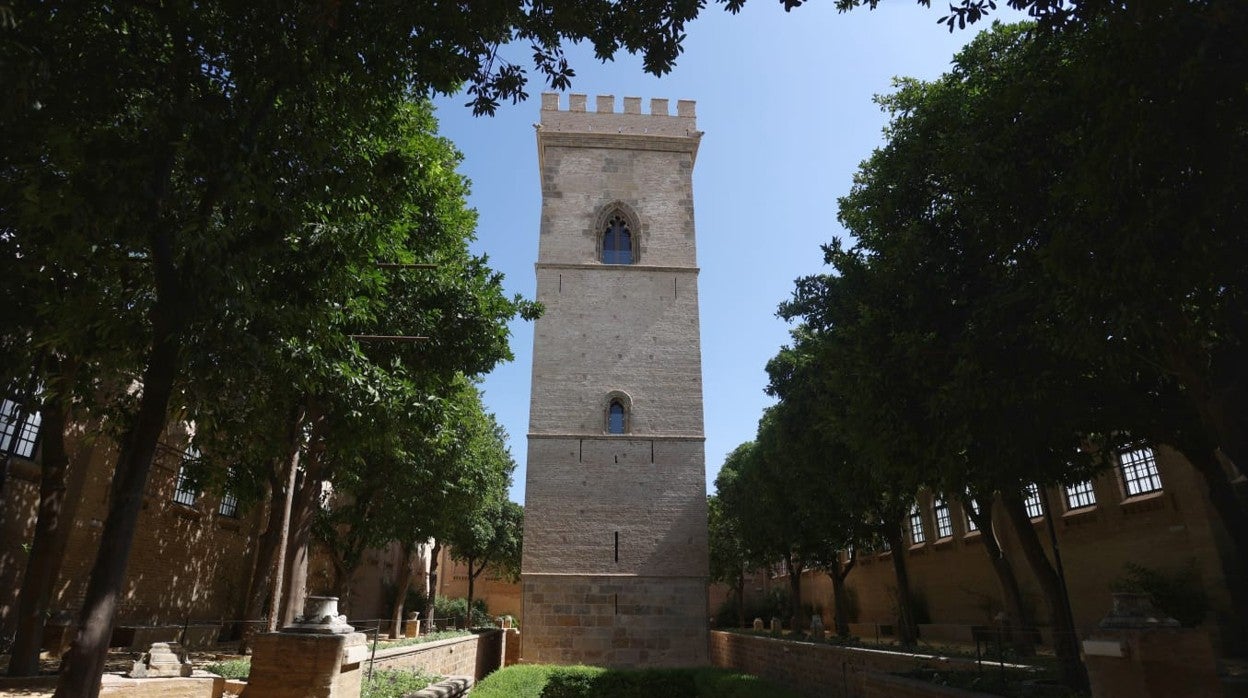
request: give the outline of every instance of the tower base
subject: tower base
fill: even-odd
[[[682,577],[645,577],[629,575],[562,575],[523,574],[522,578],[524,619],[523,660],[530,663],[584,664],[615,668],[708,666],[707,579]]]

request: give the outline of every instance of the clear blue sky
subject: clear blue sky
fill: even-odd
[[[624,55],[602,65],[582,46],[568,52],[577,75],[570,92],[597,94],[669,98],[696,100],[699,130],[705,131],[694,172],[695,219],[698,248],[708,491],[727,453],[754,436],[758,420],[767,404],[765,364],[788,339],[788,325],[774,315],[778,304],[790,295],[795,278],[822,270],[820,244],[845,233],[836,219],[836,199],[848,191],[856,168],[881,142],[885,117],[871,97],[890,92],[894,75],[931,79],[945,71],[956,50],[973,36],[972,30],[950,32],[936,22],[945,12],[906,0],[883,3],[879,9],[837,14],[828,1],[810,3],[787,14],[776,0],[752,0],[740,15],[730,15],[713,2],[689,28],[684,53],[673,72],[659,79],[644,73],[639,58]],[[538,121],[540,82],[529,87],[530,99],[517,105],[504,104],[495,117],[473,118],[463,96],[437,99],[441,130],[466,156],[461,169],[473,182],[470,204],[480,212],[476,251],[488,254],[494,267],[505,274],[507,291],[534,298],[540,194],[534,123]],[[486,404],[510,434],[511,451],[518,464],[511,497],[523,504],[533,324],[516,321],[511,328],[515,362],[497,368],[484,382]],[[528,51],[521,48],[512,60],[524,61]]]

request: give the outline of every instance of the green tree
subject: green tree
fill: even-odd
[[[726,584],[732,589],[737,610],[738,627],[746,627],[744,592],[747,572],[760,566],[757,561],[751,560],[746,549],[735,519],[725,509],[719,495],[709,495],[708,502],[709,576],[711,581]]]
[[[778,355],[768,362],[769,393],[781,399],[773,409],[776,424],[770,448],[777,468],[790,471],[787,477],[798,484],[789,505],[803,509],[806,523],[800,529],[804,546],[811,554],[812,566],[823,571],[832,582],[835,631],[843,637],[849,634],[847,577],[856,565],[858,549],[880,535],[882,484],[854,453],[839,433],[835,417],[829,409],[827,387],[822,380],[815,347],[801,327],[793,333],[794,345],[782,348]]]
[[[507,581],[518,581],[519,577],[522,548],[523,508],[518,504],[505,499],[507,493],[503,491],[501,501],[497,493],[481,506],[464,512],[461,520],[446,539],[453,558],[467,565],[467,601],[470,609],[475,597],[475,581],[490,565]]]

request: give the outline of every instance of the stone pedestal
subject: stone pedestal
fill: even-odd
[[[250,677],[243,698],[359,698],[362,684],[362,662],[369,656],[366,636],[361,633],[335,634],[321,634],[289,632],[259,634],[254,638]]]
[[[244,698],[360,698],[362,683],[362,662],[369,655],[366,635],[354,631],[337,612],[337,597],[309,596],[305,601],[304,614],[280,632],[260,634],[254,638],[250,677],[243,694]]]
[[[1132,594],[1115,594],[1113,610],[1081,644],[1094,698],[1114,698],[1118,696],[1137,698],[1214,698],[1225,695],[1217,674],[1216,659],[1209,636],[1203,630],[1179,627],[1178,622],[1157,612],[1146,595]]]
[[[408,638],[416,638],[419,634],[419,612],[412,612],[407,614],[407,619],[404,625],[404,635]]]
[[[752,627],[754,631],[760,631],[760,632],[765,630],[764,621],[760,618],[755,618],[753,621]]]
[[[133,666],[128,676],[132,678],[185,677],[192,675],[192,665],[188,662],[182,662],[183,653],[179,644],[174,642],[154,642],[151,646],[149,651],[142,660],[134,662]]]

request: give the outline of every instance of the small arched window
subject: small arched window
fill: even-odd
[[[626,430],[626,410],[622,402],[618,399],[613,399],[610,403],[608,408],[607,431],[610,434],[624,434]]]
[[[602,252],[601,261],[606,264],[633,264],[632,233],[626,220],[618,213],[609,218],[602,236]]]

